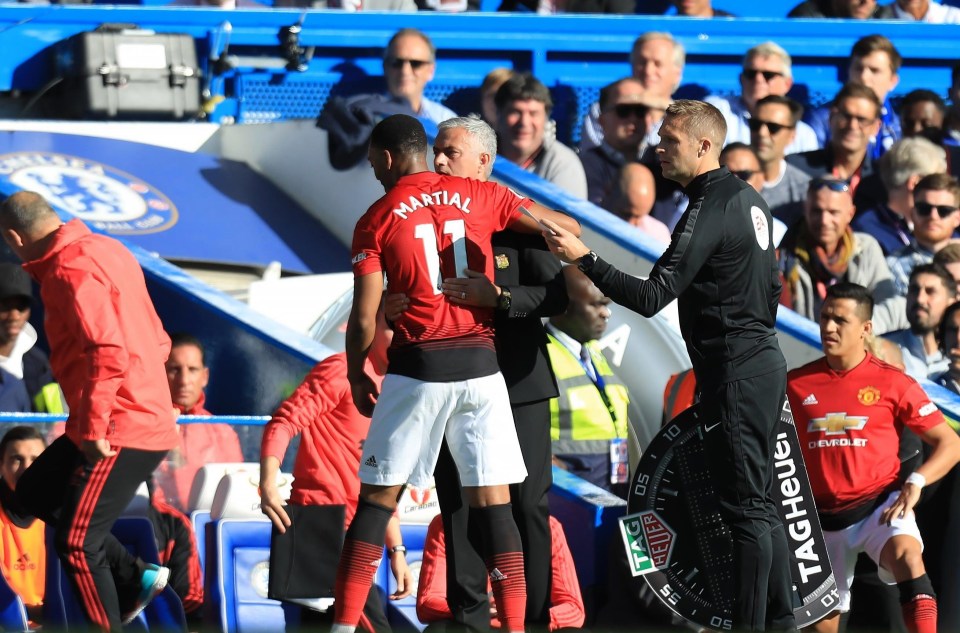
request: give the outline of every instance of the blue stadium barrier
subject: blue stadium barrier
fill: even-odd
[[[574,561],[587,612],[592,612],[596,602],[601,600],[608,582],[608,562],[611,539],[620,539],[617,520],[627,512],[627,505],[625,501],[606,491],[560,468],[553,467],[553,483],[549,495],[550,512],[563,526]]]

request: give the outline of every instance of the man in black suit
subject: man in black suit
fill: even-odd
[[[504,231],[493,236],[495,278],[492,283],[480,273],[467,270],[466,277],[443,280],[442,289],[452,303],[496,308],[495,332],[499,365],[506,381],[518,436],[528,475],[524,482],[511,486],[513,513],[522,537],[527,587],[526,626],[546,628],[549,618],[551,536],[548,522],[549,512],[547,496],[552,480],[549,400],[559,395],[546,350],[547,338],[540,318],[563,313],[567,304],[567,291],[559,262],[552,257],[541,236]],[[490,623],[486,569],[480,556],[474,528],[469,527],[468,506],[462,494],[455,466],[445,443],[434,472],[447,542],[448,600],[455,622],[475,630],[488,630]],[[495,131],[477,117],[459,117],[441,123],[434,148],[434,166],[437,173],[488,180],[496,154]],[[402,295],[390,295],[385,312],[390,319],[406,307]]]

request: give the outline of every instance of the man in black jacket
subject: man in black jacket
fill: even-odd
[[[55,383],[47,356],[37,345],[38,334],[29,322],[33,298],[30,278],[20,265],[8,262],[0,262],[0,368],[12,375],[6,378],[22,379],[34,411],[53,413],[62,413],[64,409],[59,386]]]
[[[776,339],[775,318],[781,289],[772,232],[772,218],[765,202],[754,189],[719,166],[719,155],[727,129],[721,111],[701,101],[678,100],[667,108],[657,151],[664,176],[681,184],[690,201],[675,230],[671,244],[646,279],[639,279],[616,269],[563,229],[545,221],[555,234],[544,234],[552,251],[567,263],[575,263],[609,298],[649,318],[677,298],[680,326],[699,386],[705,449],[715,482],[721,513],[733,536],[734,630],[793,630],[792,587],[785,533],[769,491],[778,418],[786,384],[786,364]]]
[[[511,486],[511,503],[523,543],[527,589],[527,627],[549,624],[551,538],[548,521],[549,513],[547,496],[552,480],[549,400],[559,394],[546,350],[547,339],[540,318],[563,313],[567,304],[567,292],[559,261],[551,255],[541,237],[505,231],[493,236],[495,278],[492,282],[479,273],[467,270],[468,277],[444,280],[442,288],[449,300],[457,304],[496,307],[495,333],[498,361],[507,385],[518,436],[528,474],[526,481]],[[477,544],[468,539],[468,506],[462,495],[455,465],[444,443],[434,474],[447,538],[448,601],[456,621],[477,630],[489,629],[490,619],[486,572]],[[434,166],[437,173],[488,180],[496,154],[496,137],[492,128],[476,117],[460,117],[441,122],[434,148]],[[391,318],[396,314],[392,301],[402,300],[396,295],[388,297],[387,316]]]

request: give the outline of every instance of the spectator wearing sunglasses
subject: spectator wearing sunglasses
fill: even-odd
[[[544,132],[553,106],[551,94],[545,85],[528,72],[514,74],[499,88],[495,97],[498,118],[496,128],[498,139],[498,152],[509,161],[581,199],[587,199],[587,181],[578,154]]]
[[[763,184],[763,176],[760,166],[759,158],[751,146],[738,142],[728,144],[721,152],[719,159],[721,166],[725,166],[731,173],[751,186],[759,193]]]
[[[830,109],[830,122],[831,134],[828,144],[824,149],[789,155],[786,160],[811,176],[831,175],[848,183],[857,210],[864,210],[878,206],[885,201],[885,192],[869,148],[870,141],[877,135],[880,125],[881,102],[873,90],[861,84],[849,82],[839,91]]]
[[[720,152],[720,165],[726,167],[731,173],[751,186],[758,192],[762,194],[763,180],[763,174],[757,154],[751,146],[743,143],[736,142],[728,145]],[[785,224],[774,217],[772,221],[773,231],[773,245],[777,246],[785,233],[787,228]]]
[[[873,159],[878,159],[895,142],[901,138],[900,122],[888,96],[900,81],[898,73],[902,63],[902,57],[890,40],[884,36],[875,34],[866,36],[858,40],[851,49],[850,63],[847,69],[848,81],[862,84],[873,90],[881,104],[879,116],[880,125],[870,142],[870,154]],[[816,133],[820,146],[827,146],[834,131],[831,126],[831,107],[828,106],[809,110],[807,121]]]
[[[667,32],[649,31],[636,38],[630,54],[631,76],[639,81],[650,97],[668,105],[680,85],[685,64],[685,48]],[[599,120],[601,109],[598,101],[591,105],[590,111],[583,121],[579,148],[581,153],[602,143],[603,139],[603,130]],[[658,141],[657,132],[661,121],[657,121],[648,132],[647,144],[655,146]]]
[[[425,87],[434,77],[436,66],[436,48],[428,36],[419,30],[412,28],[403,28],[396,32],[388,43],[383,61],[383,69],[388,91],[392,98],[408,102],[415,114],[438,123],[457,116],[452,110],[423,96]]]
[[[713,95],[704,100],[718,108],[723,114],[728,126],[726,143],[738,142],[749,143],[751,136],[749,121],[755,114],[758,101],[769,95],[785,96],[793,85],[791,57],[782,47],[773,42],[764,42],[748,50],[744,58],[740,78],[741,96],[729,98]],[[815,150],[820,147],[812,128],[801,122],[796,126],[794,139],[785,149],[786,154]]]
[[[797,101],[785,96],[769,95],[757,101],[756,114],[749,122],[751,134],[750,146],[756,151],[763,177],[763,184],[760,192],[769,205],[772,215],[790,228],[802,218],[804,201],[810,176],[784,160],[786,149],[796,137],[796,127],[802,116],[803,108]]]
[[[854,230],[867,233],[876,238],[886,256],[894,255],[913,243],[911,214],[914,204],[914,190],[920,180],[932,174],[944,173],[948,167],[944,150],[923,137],[901,139],[892,146],[880,160],[880,177],[887,193],[887,201],[878,206],[858,213],[852,224]],[[909,272],[903,276],[904,281]]]
[[[638,80],[626,77],[604,87],[600,93],[601,114],[599,120],[604,132],[602,144],[582,152],[579,156],[587,179],[588,199],[596,205],[612,211],[612,199],[617,187],[620,169],[628,162],[636,162],[647,147],[646,138],[648,130],[658,121],[662,119],[666,105],[651,98]]]
[[[913,206],[910,212],[913,228],[910,243],[886,259],[900,293],[907,294],[911,271],[918,265],[931,262],[937,252],[952,241],[954,233],[960,226],[960,213],[957,208],[960,203],[960,183],[949,174],[935,173],[923,178],[917,183],[913,193]]]
[[[908,327],[904,297],[898,293],[890,271],[877,241],[869,235],[853,231],[849,226],[855,211],[850,185],[844,180],[826,174],[811,180],[805,202],[804,219],[781,243],[779,265],[785,282],[780,302],[810,320],[818,318],[828,288],[842,280],[862,285],[870,290],[876,304],[873,319],[875,333],[882,334]]]

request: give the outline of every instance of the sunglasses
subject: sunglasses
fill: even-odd
[[[406,64],[410,64],[412,71],[417,71],[423,67],[432,63],[432,61],[401,58],[389,58],[386,60],[388,66],[393,69],[401,69]]]
[[[625,119],[632,115],[638,118],[645,118],[650,109],[648,106],[640,104],[615,104],[610,110],[616,113],[617,117]]]
[[[760,74],[764,77],[765,81],[769,82],[776,78],[785,76],[783,72],[770,71],[766,71],[755,69],[743,69],[742,76],[747,79],[755,82]]]
[[[915,213],[921,217],[929,217],[935,210],[940,218],[946,218],[959,210],[958,206],[935,205],[924,202],[915,202],[914,209]]]
[[[731,173],[741,180],[747,181],[754,176],[758,172],[754,170],[739,170],[735,171],[731,171]]]
[[[823,188],[826,188],[835,193],[845,193],[850,191],[850,186],[848,182],[843,180],[831,177],[819,177],[810,181],[808,188],[808,191],[812,192],[817,191]]]
[[[770,122],[755,118],[751,118],[748,122],[749,129],[755,133],[760,131],[764,127],[766,127],[771,135],[775,135],[785,129],[793,129],[796,125],[787,125]]]

